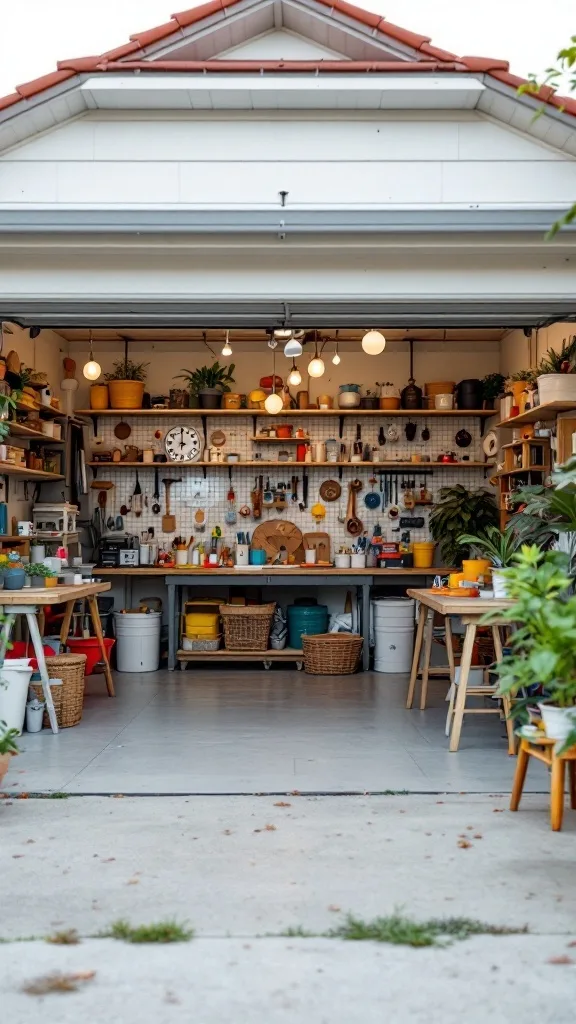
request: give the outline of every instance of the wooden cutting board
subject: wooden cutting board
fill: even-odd
[[[325,532],[311,532],[303,535],[303,540],[306,548],[314,547],[316,551],[317,562],[331,562],[331,542],[329,534]]]
[[[304,551],[302,534],[298,527],[292,522],[283,519],[281,520],[270,520],[257,526],[252,535],[251,548],[263,548],[269,560],[273,562],[277,556],[282,546],[286,548],[289,554],[293,554],[297,563],[304,561]]]

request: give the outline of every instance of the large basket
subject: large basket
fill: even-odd
[[[62,728],[72,727],[78,724],[82,717],[84,693],[84,681],[87,656],[83,654],[64,654],[45,658],[49,678],[62,679],[62,685],[51,688],[58,726]],[[32,688],[39,699],[44,700],[41,684],[35,683]],[[44,712],[43,727],[49,727],[48,712]]]
[[[305,670],[308,674],[329,675],[338,675],[351,674],[356,671],[363,647],[363,638],[357,634],[339,633],[325,633],[327,634],[306,635],[302,636]]]
[[[268,649],[270,630],[276,604],[273,602],[260,605],[220,605],[220,612],[223,624],[225,645],[225,650],[237,650],[264,651]]]

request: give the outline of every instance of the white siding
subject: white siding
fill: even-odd
[[[215,59],[253,60],[277,60],[281,59],[302,60],[334,59],[338,60],[347,59],[344,55],[294,33],[283,31],[270,32],[224,51],[218,53]]]
[[[576,159],[476,114],[423,115],[412,113],[348,117],[343,114],[323,117],[310,112],[275,116],[212,116],[99,113],[87,115],[12,149],[0,158],[0,205],[106,205],[277,206],[279,190],[289,191],[289,204],[357,206],[468,204],[559,204],[572,202],[576,191]]]

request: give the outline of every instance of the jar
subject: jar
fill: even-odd
[[[189,392],[185,389],[178,389],[174,388],[169,390],[169,407],[173,409],[184,409],[189,407]]]
[[[223,409],[241,409],[241,394],[233,393],[229,393],[224,393],[222,403]]]

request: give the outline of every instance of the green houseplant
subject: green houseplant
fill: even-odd
[[[482,391],[484,408],[489,409],[493,409],[496,399],[504,393],[505,377],[499,373],[492,373],[485,376],[482,380]]]
[[[108,386],[110,404],[113,409],[134,409],[141,408],[144,389],[149,363],[136,363],[126,357],[113,363],[113,370],[105,374],[105,380]]]
[[[539,365],[537,381],[539,400],[540,405],[555,401],[576,401],[576,335],[568,340],[564,339],[561,350],[557,351],[549,349]]]
[[[460,540],[469,530],[474,529],[480,535],[488,526],[496,526],[498,519],[498,512],[494,497],[491,493],[482,488],[471,492],[461,485],[441,488],[440,501],[431,511],[429,523],[433,539],[439,542],[442,558],[446,565],[452,566],[460,563],[463,558],[469,557],[470,545]]]
[[[222,365],[216,360],[211,366],[206,365],[193,371],[183,368],[179,374],[175,375],[175,379],[183,379],[187,382],[187,386],[192,400],[197,398],[201,408],[215,409],[220,408],[222,394],[230,391],[230,384],[234,383],[234,376],[235,364],[233,363],[228,366]]]
[[[16,738],[18,735],[18,730],[14,728],[8,728],[6,721],[0,721],[0,787],[10,765],[11,758],[19,753],[19,749],[16,743]]]
[[[512,566],[504,570],[508,595],[514,602],[513,608],[506,610],[506,620],[518,624],[508,641],[510,652],[495,669],[499,678],[499,693],[513,697],[540,686],[544,695],[539,705],[548,737],[567,743],[576,729],[576,595],[571,591],[572,581],[567,572],[568,559],[564,553],[556,551],[543,552],[535,545],[525,545],[514,557]],[[524,696],[515,704],[514,715],[526,721],[528,704],[534,704],[534,697]],[[497,615],[488,617],[491,622],[497,621]]]
[[[55,574],[51,569],[42,563],[27,563],[24,568],[26,574],[30,579],[30,585],[33,587],[45,587],[47,578],[52,578]]]
[[[460,543],[470,545],[474,555],[488,558],[495,570],[492,574],[494,597],[500,598],[507,597],[506,580],[501,570],[512,566],[514,557],[522,546],[522,538],[516,531],[512,521],[503,532],[496,526],[487,526],[485,530],[478,534],[465,534],[460,537]]]

